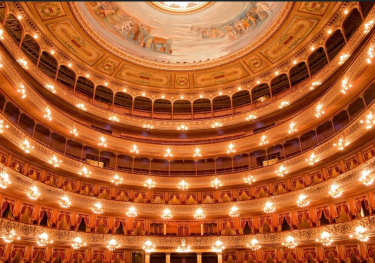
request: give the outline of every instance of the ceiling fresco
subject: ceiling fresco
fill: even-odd
[[[110,43],[128,53],[148,60],[175,63],[193,62],[205,61],[220,58],[247,46],[257,40],[276,21],[286,2],[213,2],[194,13],[185,13],[173,14],[164,12],[145,2],[78,2],[77,6],[91,27]]]

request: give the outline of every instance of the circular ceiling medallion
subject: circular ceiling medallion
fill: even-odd
[[[204,9],[213,4],[213,2],[201,1],[203,2],[181,2],[159,1],[155,1],[153,2],[146,2],[150,5],[158,10],[166,13],[175,14],[189,14],[198,12]]]

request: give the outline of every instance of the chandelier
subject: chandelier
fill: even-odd
[[[137,213],[135,207],[130,207],[127,213],[126,214],[127,216],[132,218],[137,217]]]
[[[264,208],[264,212],[267,213],[271,213],[275,211],[275,209],[272,202],[271,201],[267,201]]]
[[[317,86],[321,84],[317,82],[313,82],[311,88],[310,86],[310,90],[316,89],[314,88]]]
[[[83,103],[79,103],[81,104],[77,104],[76,107],[84,111],[88,110],[87,109]]]
[[[31,192],[27,194],[29,198],[33,200],[37,200],[40,196],[40,194],[37,187],[36,186],[32,186],[31,188]]]
[[[282,101],[279,107],[281,109],[289,105],[290,103],[287,101]]]
[[[148,240],[145,242],[145,246],[144,244],[143,249],[144,249],[146,253],[151,253],[154,249],[155,247],[151,241],[152,240]]]
[[[107,144],[104,142],[106,141],[104,137],[103,136],[98,140],[100,140],[98,144],[98,145],[103,147],[107,147]]]
[[[295,122],[291,122],[290,126],[288,127],[290,127],[288,132],[289,134],[293,133],[297,131],[298,130],[294,128],[296,124]]]
[[[372,128],[375,124],[375,117],[373,113],[374,112],[371,112],[367,115],[366,116],[365,120],[360,120],[361,125],[362,124],[364,123],[366,125],[366,129],[368,129]]]
[[[18,62],[26,69],[28,69],[27,62],[27,61],[23,59],[19,59]]]
[[[181,125],[176,128],[179,130],[188,130],[188,127],[184,125]]]
[[[17,91],[22,94],[22,97],[20,98],[24,99],[26,96],[26,92],[25,88],[23,84],[20,84],[20,87]]]
[[[182,190],[184,190],[188,189],[188,183],[187,183],[183,180],[177,185],[179,185],[178,188]]]
[[[236,206],[232,206],[230,211],[229,214],[230,217],[239,217],[240,213],[239,214],[238,207]]]
[[[254,239],[251,240],[251,245],[247,244],[247,248],[248,247],[252,250],[257,250],[262,247],[259,245],[259,241],[258,240],[254,238]]]
[[[13,229],[8,233],[10,234],[6,235],[2,236],[2,237],[4,241],[4,242],[9,243],[11,243],[16,240],[20,240],[20,237],[16,236],[16,234],[14,230]]]
[[[342,150],[348,145],[350,144],[348,142],[344,143],[344,138],[339,138],[338,142],[333,144],[336,148],[337,145],[338,149],[338,150]]]
[[[53,120],[52,119],[51,115],[51,111],[47,106],[45,110],[46,114],[45,112],[44,118],[48,120],[49,121]]]
[[[342,195],[342,191],[339,190],[339,185],[335,183],[336,184],[332,184],[330,188],[331,190],[330,189],[329,193],[333,198],[336,198]]]
[[[246,176],[248,177],[244,177],[244,178],[245,183],[252,184],[250,183],[255,182],[255,180],[253,176],[251,175]]]
[[[112,179],[111,181],[113,184],[114,182],[116,186],[117,185],[121,184],[123,180],[122,177],[121,177],[116,174]]]
[[[321,239],[319,240],[320,239],[316,239],[317,242],[321,242],[323,246],[327,246],[331,245],[332,241],[333,242],[330,238],[330,234],[326,231],[324,231],[321,235]]]
[[[144,124],[143,127],[144,128],[148,129],[146,130],[153,129],[153,126],[149,124]]]
[[[86,243],[82,243],[82,239],[81,238],[77,236],[74,240],[74,243],[72,245],[73,249],[79,249],[83,246],[86,246]]]
[[[79,173],[79,175],[83,175],[85,177],[89,177],[91,173],[91,171],[90,171],[85,167],[83,167]]]
[[[202,209],[199,207],[196,211],[194,217],[196,219],[200,220],[205,218],[205,216]]]
[[[343,81],[342,79],[342,87],[341,92],[344,94],[346,94],[346,92],[351,86],[352,88],[352,85],[348,85],[348,79],[344,79]],[[343,56],[340,56],[340,60],[341,58]]]
[[[42,233],[41,235],[40,233],[39,240],[37,242],[38,245],[43,247],[49,244],[52,244],[53,242],[53,240],[50,240],[49,242],[48,238],[48,234],[44,233]]]
[[[294,237],[290,236],[289,235],[286,239],[286,243],[282,243],[283,246],[285,246],[290,249],[294,248],[298,245],[295,242],[295,241]]]
[[[369,176],[371,172],[369,172],[371,171],[367,169],[363,171],[362,170],[362,174],[360,178],[359,177],[359,181],[363,183],[363,184],[367,186],[372,184],[373,183],[375,179],[374,176]]]
[[[22,147],[21,145],[22,151],[23,149],[25,153],[30,153],[30,150],[35,148],[33,147],[35,146],[31,146],[28,140],[27,141],[26,137],[22,143]]]
[[[371,46],[368,51],[368,57],[367,61],[369,65],[371,63],[374,56],[374,46]],[[365,25],[366,27],[366,24]]]
[[[134,144],[131,150],[130,151],[131,153],[135,153],[138,154],[139,153],[136,145]]]
[[[155,182],[151,179],[149,179],[151,178],[147,179],[144,185],[145,186],[149,188],[153,188],[155,186]]]
[[[74,137],[78,136],[78,133],[76,128],[72,129],[74,130],[70,130],[70,133],[73,134]]]
[[[107,248],[111,251],[112,251],[119,248],[121,245],[116,243],[118,242],[114,239],[112,239],[109,241],[109,245],[108,243]]]
[[[309,202],[306,198],[308,197],[304,194],[300,194],[298,199],[297,202],[297,206],[302,207],[304,207],[310,204],[310,200]]]
[[[53,165],[55,167],[59,167],[59,163],[63,162],[61,161],[63,160],[59,160],[54,154],[51,159],[50,158],[49,163]]]
[[[317,105],[316,109],[317,113],[314,115],[318,118],[321,117],[324,113],[324,111],[322,111],[323,105],[319,104],[320,105]]]
[[[194,158],[195,157],[201,157],[202,155],[200,153],[200,149],[197,147],[195,150]]]
[[[275,171],[275,172],[279,177],[283,177],[286,173],[287,174],[286,168],[282,165],[281,165],[278,170]]]
[[[179,246],[177,250],[180,252],[189,252],[190,250],[190,246],[186,246],[186,242],[185,239],[182,239],[181,242],[181,246]]]
[[[260,146],[261,144],[261,146],[270,143],[268,142],[270,141],[266,140],[266,136],[263,134],[261,138]]]
[[[228,152],[227,150],[228,155],[230,153],[234,153],[237,151],[234,150],[234,146],[231,142],[228,147]]]
[[[164,157],[173,157],[173,154],[171,154],[171,151],[169,147],[166,149],[166,155],[165,153]]]
[[[348,54],[344,54],[340,56],[340,60],[338,64],[341,65],[342,64],[346,61],[349,56]],[[343,93],[345,93],[344,91]]]
[[[0,133],[3,133],[4,132],[4,128],[9,128],[9,125],[5,124],[6,123],[2,120],[0,120]]]
[[[367,234],[364,234],[366,230],[363,226],[359,226],[355,228],[355,238],[357,238],[360,242],[364,242],[368,241],[369,238]],[[353,238],[353,235],[350,235],[350,238]]]
[[[2,189],[8,188],[6,187],[12,183],[10,182],[8,173],[7,173],[3,170],[2,172],[1,170],[0,177],[0,188],[4,188]]]
[[[198,2],[173,2],[165,1],[161,3],[164,3],[162,4],[169,7],[174,6],[176,6],[181,9],[186,9],[188,5],[192,3],[193,4],[198,5],[203,3],[205,3],[200,1]]]
[[[216,123],[212,124],[212,128],[222,127],[222,123],[218,122],[214,122]]]
[[[102,205],[99,203],[95,203],[94,208],[92,208],[92,211],[96,214],[102,214],[103,212]]]
[[[212,181],[211,182],[211,186],[215,188],[217,188],[221,186],[222,186],[222,185],[221,181],[217,178],[216,178]]]
[[[69,208],[71,204],[70,200],[69,200],[68,196],[64,196],[60,199],[63,199],[59,202],[61,207],[65,208]]]
[[[256,116],[251,114],[250,115],[249,114],[247,118],[246,116],[246,120],[248,121],[257,119],[256,118]]]
[[[119,119],[115,116],[110,116],[109,119],[110,121],[119,122]]]
[[[47,83],[46,88],[53,93],[56,93],[56,90],[55,90],[53,85],[48,84]]]
[[[213,251],[216,252],[220,252],[218,253],[222,252],[223,248],[224,250],[225,248],[223,245],[222,241],[218,240],[217,240],[212,247]]]
[[[368,21],[370,22],[364,24],[365,29],[364,32],[365,34],[369,32],[372,25],[373,25],[374,21],[370,20],[372,21]]]
[[[318,161],[317,158],[314,153],[312,153],[309,158],[310,159],[306,159],[306,163],[307,161],[309,165],[314,165],[314,163],[316,163]]]
[[[171,219],[172,217],[171,211],[167,208],[166,207],[163,211],[163,214],[161,216],[162,219],[167,220]]]

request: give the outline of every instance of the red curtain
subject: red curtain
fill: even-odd
[[[113,252],[111,259],[113,261],[114,261],[118,258],[122,261],[124,261],[124,252]]]
[[[318,219],[320,219],[322,217],[322,213],[324,213],[325,217],[328,219],[330,218],[330,214],[327,205],[326,207],[322,207],[318,209],[317,214]]]
[[[63,220],[65,216],[67,223],[70,223],[70,218],[71,214],[70,212],[60,211],[59,217],[58,218],[58,222],[56,223],[60,224]]]
[[[222,228],[225,229],[226,228],[228,223],[229,223],[230,228],[233,229],[234,229],[234,224],[233,220],[223,220]]]
[[[76,224],[76,230],[77,230],[82,220],[83,219],[86,225],[86,227],[89,227],[89,215],[78,214],[78,216]]]
[[[287,260],[289,255],[291,256],[291,257],[294,261],[296,260],[296,256],[295,252],[291,251],[285,251],[283,255],[284,260]]]
[[[107,227],[108,225],[108,218],[106,217],[97,217],[96,220],[95,226],[98,227],[100,223],[101,219],[103,222],[103,227]],[[86,221],[85,223],[87,224]]]
[[[271,251],[266,251],[265,253],[264,251],[263,260],[265,261],[267,260],[269,256],[274,260],[276,260],[276,256],[274,250],[273,252]]]
[[[125,227],[126,229],[126,219],[120,218],[115,218],[115,222],[114,227],[116,230],[120,225],[121,222],[124,229]]]
[[[259,223],[259,227],[263,227],[265,223],[266,221],[268,225],[271,226],[272,226],[271,221],[271,217],[267,216],[268,217],[264,216],[262,217],[260,217]]]
[[[291,223],[291,218],[289,213],[285,213],[287,214],[281,214],[279,215],[279,219],[278,221],[279,225],[283,225],[282,224],[285,217],[286,222],[290,225]]]
[[[317,260],[317,254],[315,250],[316,249],[304,249],[303,252],[303,259],[306,260],[309,258],[309,254],[314,260]]]
[[[7,209],[8,205],[10,205],[10,209],[9,209],[12,213],[13,215],[13,211],[15,202],[14,200],[4,199],[1,210],[1,214],[3,214],[3,212]]]
[[[326,259],[330,259],[329,258],[330,253],[332,253],[335,259],[338,260],[339,258],[338,254],[336,250],[337,249],[324,249],[324,256]]]
[[[263,189],[264,192],[267,193],[268,193],[268,187],[267,186],[264,186],[256,188],[256,194],[257,194]]]
[[[374,253],[373,248],[371,247],[368,248],[368,253],[370,257],[373,257]]]
[[[104,251],[93,251],[93,257],[92,261],[96,261],[98,258],[102,260],[103,261],[105,257],[104,255]]]
[[[295,188],[297,184],[298,181],[303,187],[304,185],[304,181],[303,177],[299,177],[301,178],[297,178],[293,181],[292,185],[294,189]]]
[[[361,201],[365,201],[364,202],[365,207],[368,211],[369,207],[369,201],[368,203],[367,198],[366,196],[362,196],[364,197],[357,198],[355,201],[357,209],[360,210],[361,208]]]
[[[72,261],[76,261],[78,257],[81,257],[81,259],[85,259],[85,251],[83,250],[74,250],[74,251],[72,255]]]
[[[255,263],[256,261],[256,255],[251,253],[251,254],[246,253],[244,256],[245,261],[247,261],[249,258],[250,256]]]
[[[251,229],[253,226],[252,222],[253,222],[252,218],[242,218],[241,221],[241,228],[244,228],[246,224],[246,222]]]
[[[13,249],[11,255],[11,260],[14,260],[17,255],[18,252],[20,256],[20,258],[25,258],[25,247],[23,246],[13,246]]]
[[[345,248],[346,254],[346,258],[350,258],[352,253],[354,253],[355,257],[357,257],[359,259],[360,257],[360,253],[357,246],[346,246]]]
[[[137,228],[138,223],[140,223],[140,226],[141,230],[144,230],[145,226],[145,224],[143,220],[137,220],[133,222],[133,230]]]
[[[47,215],[47,219],[50,220],[51,220],[52,215],[51,210],[48,209],[48,210],[42,207],[40,213],[38,221],[38,224],[40,224],[40,223],[43,218],[46,213]]]
[[[45,253],[44,249],[38,249],[34,248],[33,254],[31,255],[31,259],[33,260],[37,258],[38,254],[40,254],[41,259],[45,259]]]

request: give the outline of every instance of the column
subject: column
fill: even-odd
[[[202,221],[201,226],[201,236],[205,235],[204,234],[204,224]]]
[[[145,263],[150,263],[150,253],[147,253],[146,251],[145,256]]]
[[[222,252],[217,252],[218,259],[218,263],[223,263],[222,256]]]
[[[171,254],[170,253],[166,253],[166,263],[170,263],[170,256]]]
[[[166,223],[163,223],[163,235],[166,235],[166,227],[167,227]]]
[[[197,263],[202,263],[202,253],[198,252],[196,253],[197,255]]]

